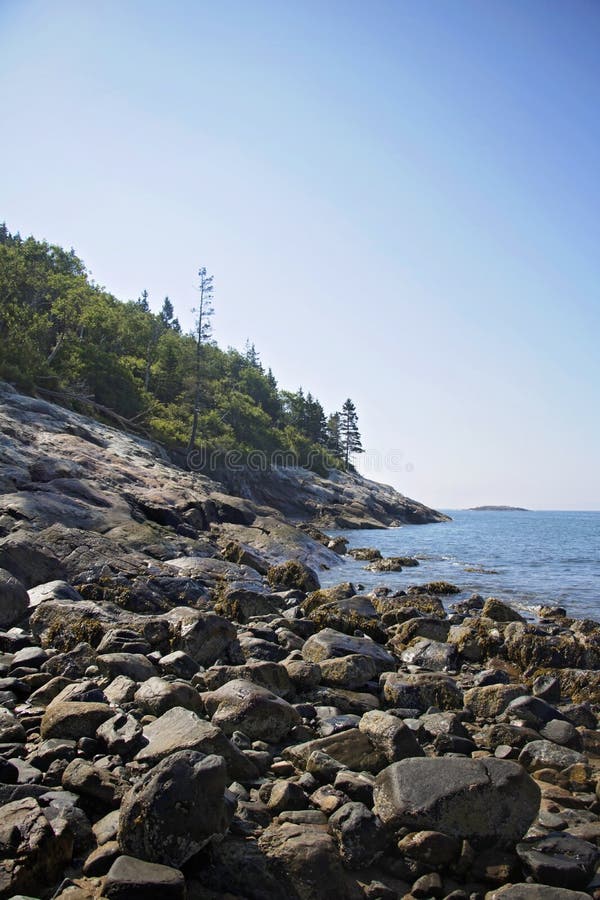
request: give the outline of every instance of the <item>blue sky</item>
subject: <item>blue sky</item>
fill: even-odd
[[[204,264],[215,276],[215,335],[221,344],[242,347],[249,336],[286,389],[304,385],[332,411],[350,395],[357,405],[365,446],[373,451],[361,461],[366,473],[434,506],[451,508],[490,502],[545,508],[599,509],[600,265],[600,4],[594,0],[401,0],[379,2],[112,2],[0,0],[1,110],[0,217],[13,229],[76,248],[98,281],[125,300],[147,288],[156,307],[168,293],[183,324],[191,324],[196,269]]]

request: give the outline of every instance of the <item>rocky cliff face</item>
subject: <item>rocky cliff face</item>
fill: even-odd
[[[438,515],[386,488],[367,482],[355,475],[335,474],[330,481],[301,470],[284,470],[238,480],[238,493],[205,476],[177,468],[157,445],[43,401],[19,394],[7,385],[0,385],[0,565],[14,572],[30,587],[57,577],[113,588],[120,583],[124,591],[142,579],[146,595],[149,583],[158,596],[173,588],[173,578],[189,574],[192,558],[196,583],[202,575],[208,587],[221,578],[244,580],[244,566],[264,574],[270,565],[293,559],[317,569],[337,563],[336,553],[286,520],[317,520],[324,525],[383,527],[398,520],[431,521]],[[161,606],[156,597],[146,597],[148,607]]]
[[[290,520],[299,522],[310,521],[323,528],[378,528],[408,524],[422,524],[449,520],[447,516],[405,496],[389,486],[373,482],[355,473],[332,470],[326,479],[306,469],[286,467],[263,472],[223,473],[222,477],[234,492],[256,502],[274,507]]]

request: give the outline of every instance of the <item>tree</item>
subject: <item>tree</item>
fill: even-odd
[[[340,428],[341,414],[337,412],[330,415],[327,421],[327,427],[326,446],[328,450],[336,456],[343,457],[344,453],[341,441]]]
[[[188,452],[194,449],[197,433],[200,408],[202,359],[202,345],[211,337],[211,318],[214,313],[213,302],[213,276],[207,274],[207,267],[201,267],[198,273],[200,298],[199,305],[193,310],[196,314],[194,334],[196,342],[195,377],[194,405],[193,410],[192,426],[188,448]]]
[[[148,292],[145,288],[136,302],[140,309],[145,312],[149,312],[150,308],[149,303],[149,297]]]
[[[358,419],[355,406],[351,399],[349,398],[344,402],[340,416],[339,429],[340,440],[346,469],[349,467],[351,454],[363,452],[360,433],[358,427]]]
[[[170,299],[167,295],[163,300],[163,305],[159,314],[159,317],[165,329],[163,330],[170,329],[180,334],[181,328],[178,319],[174,317],[174,308]]]

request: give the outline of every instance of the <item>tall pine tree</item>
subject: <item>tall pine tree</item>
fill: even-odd
[[[339,429],[340,442],[342,449],[344,461],[346,469],[350,466],[350,459],[353,454],[363,452],[360,433],[358,427],[358,419],[355,406],[349,397],[344,403],[340,414]]]

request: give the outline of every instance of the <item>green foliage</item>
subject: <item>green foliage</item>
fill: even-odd
[[[159,313],[152,312],[149,295],[145,289],[137,300],[122,302],[90,279],[84,264],[73,252],[31,237],[24,239],[0,224],[0,377],[23,389],[71,403],[77,409],[147,434],[177,451],[193,444],[210,452],[239,451],[242,457],[260,451],[276,463],[307,465],[321,473],[344,465],[345,447],[340,436],[340,413],[326,418],[322,405],[309,393],[280,391],[271,370],[265,371],[255,347],[249,341],[243,353],[233,349],[222,350],[209,340],[213,290],[212,277],[200,268],[200,300],[193,334],[183,334],[170,299],[165,296]]]

